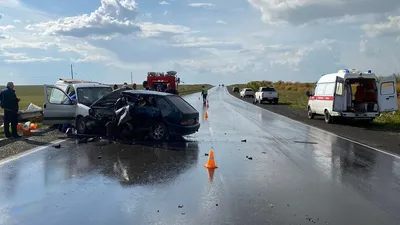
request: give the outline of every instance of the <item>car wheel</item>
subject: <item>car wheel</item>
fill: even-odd
[[[316,114],[312,113],[312,111],[310,107],[308,107],[308,117],[309,119],[313,119],[315,115]]]
[[[166,125],[164,123],[160,122],[155,124],[151,127],[149,136],[154,140],[157,141],[161,141],[166,139],[168,135],[168,131]]]
[[[325,122],[328,123],[332,123],[332,117],[328,111],[329,110],[325,110],[324,114]]]
[[[87,131],[86,122],[84,117],[78,117],[76,121],[76,129],[78,134],[83,134],[87,133]]]

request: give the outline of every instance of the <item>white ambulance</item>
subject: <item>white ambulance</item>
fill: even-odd
[[[396,78],[394,75],[378,80],[377,76],[369,70],[368,72],[363,72],[354,70],[343,69],[335,73],[323,75],[318,81],[313,93],[305,93],[309,97],[308,104],[308,118],[313,119],[315,115],[324,115],[326,123],[331,123],[334,118],[338,118],[361,119],[369,122],[373,120],[383,112],[390,112],[398,110],[396,83]]]

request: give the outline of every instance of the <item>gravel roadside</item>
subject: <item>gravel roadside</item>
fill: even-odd
[[[51,144],[51,142],[61,138],[66,137],[66,135],[54,129],[45,129],[35,133],[28,137],[23,137],[19,139],[4,139],[0,140],[0,160],[8,157],[14,155],[19,154],[39,146],[47,145]]]
[[[308,119],[306,109],[294,108],[288,105],[283,105],[257,104],[257,106],[290,118],[319,128],[343,137],[383,150],[400,155],[400,128],[396,129],[385,130],[383,127],[375,125],[362,125],[346,122],[339,124],[326,124],[322,117],[317,116],[312,120]],[[239,97],[239,93],[234,93],[228,88],[229,93],[239,99],[253,104],[253,99],[249,98],[244,99]]]

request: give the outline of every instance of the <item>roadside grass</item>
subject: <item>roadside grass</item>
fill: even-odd
[[[257,91],[259,87],[264,86],[274,87],[278,91],[280,99],[280,104],[285,104],[295,108],[302,108],[307,109],[308,99],[305,93],[307,90],[312,91],[315,85],[314,83],[287,82],[280,81],[275,83],[267,81],[253,81],[246,84],[235,84],[228,86],[228,88],[239,87],[240,91],[244,87],[251,88],[255,91]],[[382,115],[376,118],[373,123],[376,125],[389,128],[390,127],[400,129],[400,111],[393,113],[382,113]],[[397,86],[397,92],[400,93],[400,82],[398,82],[396,86]],[[398,100],[399,107],[400,109],[400,97]]]
[[[43,85],[28,85],[24,86],[15,86],[17,97],[21,99],[19,106],[21,110],[26,109],[29,105],[31,103],[41,107],[43,106],[44,94],[44,89]],[[198,92],[200,92],[203,85],[209,89],[214,86],[207,84],[194,84],[192,85],[178,85],[178,91],[180,92],[180,96],[186,95]],[[0,128],[0,138],[4,138],[4,132],[3,128]],[[39,128],[44,128],[47,127],[41,124],[42,123],[37,123]],[[3,114],[3,109],[0,108],[0,114]],[[138,85],[138,89],[142,89],[142,85]],[[0,86],[1,91],[5,86]],[[119,87],[123,87],[120,84]]]

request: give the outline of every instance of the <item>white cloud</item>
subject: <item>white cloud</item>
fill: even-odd
[[[228,23],[222,20],[217,20],[216,23],[219,24],[226,24]]]
[[[172,34],[181,34],[188,33],[190,32],[190,28],[184,26],[176,25],[172,25],[160,24],[148,22],[143,22],[145,23],[140,23],[139,26],[141,28],[142,32],[141,36],[144,37],[153,37],[158,36],[169,33]]]
[[[400,1],[396,0],[382,0],[380,1],[374,0],[298,0],[247,0],[254,7],[260,10],[262,14],[262,20],[267,23],[288,23],[297,25],[307,23],[315,20],[331,18],[335,18],[339,19],[345,15],[355,16],[367,14],[380,14],[390,12],[392,12],[400,7]]]
[[[164,11],[164,15],[165,17],[168,13],[168,11]]]
[[[7,25],[5,26],[0,26],[0,32],[10,30],[15,28],[15,27],[11,25]]]
[[[7,51],[3,49],[0,49],[0,56],[3,56],[8,58],[9,59],[5,59],[4,62],[9,63],[26,63],[43,62],[62,61],[62,59],[58,58],[48,57],[44,57],[40,58],[36,57],[30,57],[28,56],[24,53],[12,53]]]
[[[190,3],[189,6],[194,7],[210,7],[215,6],[214,4],[210,3]]]
[[[174,38],[177,43],[176,44],[172,44],[172,46],[181,47],[195,47],[208,48],[230,46],[238,48],[239,44],[237,42],[216,40],[211,38],[203,37],[198,37],[182,36],[178,36]]]
[[[169,5],[171,3],[164,1],[158,3],[161,5]]]
[[[52,21],[45,22],[33,25],[28,25],[25,29],[33,31],[39,30],[44,35],[56,35],[77,37],[106,36],[118,34],[123,34],[125,35],[141,31],[135,22],[137,14],[137,6],[135,1],[131,0],[101,0],[101,6],[93,12],[89,14],[84,14],[79,16],[67,17]]]
[[[377,55],[381,52],[379,48],[373,47],[370,45],[368,40],[362,39],[364,40],[361,40],[359,45],[360,53],[361,53],[369,57],[372,57]]]
[[[366,34],[367,36],[371,37],[392,36],[396,36],[400,35],[400,16],[389,16],[387,22],[384,22],[376,24],[367,24],[362,26],[362,28]]]
[[[21,20],[13,20],[14,23],[21,23]]]

